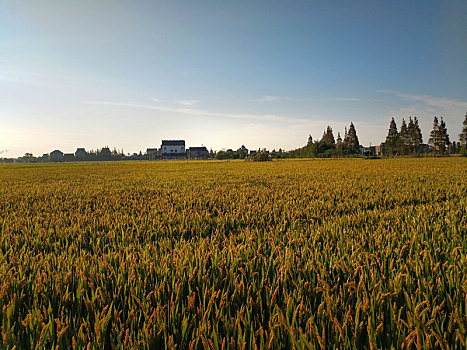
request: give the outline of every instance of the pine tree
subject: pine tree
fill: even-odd
[[[328,138],[330,143],[333,145],[335,145],[335,141],[332,128],[329,125],[327,128],[327,138]]]
[[[329,126],[327,126],[327,128],[325,132],[323,133],[323,137],[321,141],[325,143],[328,146],[334,146],[335,144],[335,140],[333,135],[333,131],[331,127]]]
[[[428,144],[432,146],[434,148],[435,152],[438,144],[439,125],[437,117],[435,115],[433,122],[433,128],[430,134],[430,137],[428,141]]]
[[[419,126],[417,117],[414,117],[414,123],[415,141],[415,152],[420,152],[420,147],[421,147],[423,143],[423,139],[421,130]]]
[[[442,117],[441,116],[441,120],[439,128],[440,136],[440,141],[442,152],[442,154],[448,153],[450,143],[449,134],[448,136],[446,125]]]
[[[355,128],[352,122],[351,123],[348,132],[347,137],[347,141],[346,146],[349,152],[349,153],[353,154],[358,153],[359,149],[359,141],[356,132]]]
[[[459,135],[459,139],[462,147],[467,145],[467,112],[466,112],[464,121],[463,122],[463,127],[462,131]]]
[[[409,137],[407,125],[404,118],[402,121],[400,132],[399,135],[397,142],[397,148],[398,154],[403,155],[404,155],[408,154],[409,150]]]
[[[348,146],[348,136],[347,127],[345,127],[344,132],[344,136],[342,144],[342,150],[346,151],[348,147],[347,144]]]
[[[438,120],[438,119],[435,115],[433,122],[433,129],[430,134],[430,137],[428,143],[433,146],[435,154],[442,154],[445,152],[445,148],[444,150],[443,147],[442,135],[440,131],[440,126]]]
[[[410,116],[409,118],[409,122],[407,127],[408,137],[408,143],[409,153],[411,154],[415,154],[416,152],[417,147],[416,144],[416,137],[417,137],[416,133],[415,126],[414,122]]]
[[[338,131],[338,135],[336,141],[336,145],[337,149],[340,149],[338,150],[342,149],[342,139],[339,132]]]
[[[307,143],[308,147],[309,146],[313,143],[313,139],[311,135],[309,135]]]
[[[394,119],[395,118],[392,118],[390,124],[387,137],[386,136],[385,144],[385,148],[386,148],[389,155],[394,155],[396,151],[398,136],[398,132],[396,123]]]
[[[465,117],[463,124],[462,132],[459,135],[460,144],[461,144],[460,150],[460,154],[463,156],[467,156],[467,111]]]

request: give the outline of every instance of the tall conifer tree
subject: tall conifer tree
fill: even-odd
[[[404,118],[403,120],[402,118],[402,122],[397,143],[397,148],[398,154],[403,155],[404,155],[408,154],[409,146],[409,138],[407,125]]]
[[[421,147],[423,143],[423,139],[421,130],[419,126],[417,117],[414,117],[414,121],[415,139],[416,153],[420,152],[420,147]]]
[[[416,153],[417,146],[416,143],[416,136],[417,138],[416,131],[414,121],[413,122],[412,117],[409,117],[409,122],[407,128],[408,136],[408,140],[409,152],[412,154]]]
[[[333,135],[333,131],[331,127],[329,126],[327,126],[327,128],[325,132],[323,133],[323,137],[321,141],[325,143],[328,146],[334,146],[335,144],[335,140]]]
[[[441,117],[441,119],[439,129],[440,137],[440,141],[442,152],[442,154],[448,153],[450,142],[449,136],[447,130],[446,125],[443,119],[443,117]]]
[[[339,132],[338,133],[336,141],[336,145],[337,149],[341,150],[342,148],[342,139]]]
[[[389,127],[388,134],[385,141],[385,147],[389,155],[394,155],[396,151],[398,136],[398,132],[396,123],[394,119],[395,118],[392,118]]]
[[[465,117],[463,124],[462,132],[459,134],[459,138],[461,145],[460,153],[464,156],[467,156],[467,111]]]
[[[358,153],[359,149],[359,141],[356,133],[356,129],[351,121],[348,132],[347,137],[347,148],[351,154],[353,154]]]
[[[433,146],[435,154],[441,154],[443,153],[441,140],[440,127],[439,122],[437,117],[435,115],[433,122],[433,128],[430,134],[430,137],[428,143]]]

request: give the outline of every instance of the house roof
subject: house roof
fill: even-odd
[[[202,147],[190,147],[189,150],[192,151],[206,151],[207,153],[207,148],[204,146],[200,146]]]
[[[162,146],[185,146],[185,140],[162,140]]]

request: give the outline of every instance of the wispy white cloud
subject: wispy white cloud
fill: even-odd
[[[175,100],[174,102],[177,104],[185,106],[191,106],[195,105],[199,103],[199,100],[194,100],[195,99],[191,100]]]
[[[259,102],[271,102],[284,101],[307,102],[344,102],[358,102],[363,101],[359,98],[347,97],[342,97],[320,98],[314,98],[310,97],[306,98],[299,98],[287,96],[274,96],[269,95],[253,100]]]
[[[361,100],[362,99],[354,98],[338,98],[334,100],[338,101],[351,102],[360,102]]]
[[[299,101],[300,99],[287,96],[272,96],[268,95],[257,99],[254,101],[261,102],[267,102],[284,101]]]
[[[239,113],[217,112],[191,108],[174,107],[158,105],[152,105],[128,103],[104,101],[88,101],[83,104],[94,105],[102,105],[118,107],[123,107],[145,109],[186,115],[199,116],[218,117],[238,119],[270,121],[289,122],[293,121],[293,118],[288,118],[272,114],[254,114],[244,113],[246,114]]]
[[[412,102],[419,102],[425,105],[440,108],[460,108],[467,109],[467,102],[449,98],[443,97],[435,97],[427,95],[418,95],[401,93],[396,91],[388,90],[379,90],[379,92],[384,93],[391,94]]]
[[[68,79],[62,76],[51,75],[45,74],[38,72],[32,72],[17,70],[0,70],[0,82],[4,82],[13,84],[17,84],[40,87],[61,89],[68,88],[75,88],[75,86],[70,85],[62,82]]]
[[[153,105],[129,103],[105,101],[89,101],[84,103],[90,105],[97,105],[151,110],[177,114],[185,116],[195,116],[216,117],[243,120],[243,123],[239,123],[235,129],[228,131],[236,135],[241,134],[246,137],[244,133],[239,131],[243,128],[247,128],[252,125],[259,129],[262,124],[264,130],[274,131],[273,134],[280,131],[283,135],[284,144],[286,139],[285,135],[296,135],[290,140],[298,140],[297,146],[301,144],[302,138],[310,134],[315,138],[321,138],[323,132],[328,125],[332,126],[336,137],[339,130],[343,136],[344,128],[349,126],[350,122],[346,121],[345,122],[332,117],[326,116],[316,115],[304,117],[287,117],[279,115],[271,114],[235,113],[212,111],[208,110],[184,107],[175,107],[163,105]],[[385,131],[385,120],[381,121],[374,120],[370,123],[353,120],[359,132],[365,130],[368,134],[373,135],[372,138],[362,139],[363,144],[371,143],[375,144],[380,140],[376,137],[373,139],[375,127],[381,129],[381,136]],[[247,134],[252,134],[251,129]],[[267,136],[262,134],[263,139]]]

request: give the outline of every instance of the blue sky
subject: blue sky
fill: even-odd
[[[115,147],[131,153],[160,145],[161,139],[184,139],[192,146],[204,145],[212,149],[237,148],[243,144],[252,149],[260,147],[292,149],[304,145],[309,134],[319,139],[328,124],[332,126],[336,135],[353,121],[362,145],[377,144],[384,140],[391,117],[395,117],[399,125],[403,117],[418,116],[426,142],[434,115],[444,116],[451,138],[457,140],[467,107],[467,1],[118,1],[6,1],[0,3],[0,156],[16,157],[28,152],[40,155],[57,148],[72,153],[77,147],[98,148],[105,146]]]

